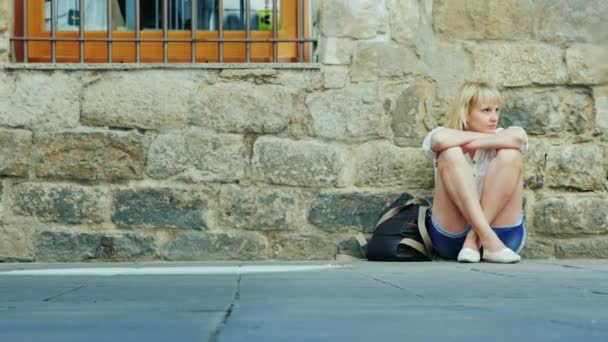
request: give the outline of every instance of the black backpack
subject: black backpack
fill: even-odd
[[[409,194],[403,194],[381,213],[370,241],[366,241],[360,234],[357,238],[365,252],[367,259],[371,261],[428,261],[433,259],[433,247],[426,226],[427,212],[431,204],[424,200],[414,200]]]

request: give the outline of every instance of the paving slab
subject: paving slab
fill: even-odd
[[[558,260],[526,261],[515,265],[475,264],[460,264],[452,262],[415,263],[337,262],[273,262],[75,264],[0,264],[0,341],[97,341],[118,340],[141,341],[352,341],[408,340],[416,338],[443,338],[450,341],[490,340],[495,341],[547,341],[583,339],[587,341],[608,341],[608,260]],[[45,271],[46,276],[36,272],[15,274],[16,270]]]

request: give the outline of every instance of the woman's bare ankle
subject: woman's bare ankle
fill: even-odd
[[[491,239],[488,241],[482,242],[482,247],[483,245],[484,250],[493,253],[498,252],[506,247],[503,242],[499,240],[501,239],[495,238],[497,239]]]
[[[480,246],[479,245],[479,240],[477,235],[472,229],[467,235],[463,244],[463,248],[469,248],[473,250],[479,250]]]

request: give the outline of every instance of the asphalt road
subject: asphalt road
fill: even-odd
[[[467,265],[450,262],[415,263],[330,262],[245,264],[239,263],[77,264],[0,264],[0,341],[278,341],[411,341],[423,338],[443,338],[447,341],[586,341],[608,341],[608,261],[549,260],[545,261],[525,261],[516,265],[472,264]]]

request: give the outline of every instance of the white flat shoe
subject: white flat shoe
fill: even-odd
[[[458,262],[463,263],[475,263],[480,261],[480,252],[467,247],[461,249],[459,253],[457,258]]]
[[[493,263],[517,263],[522,259],[519,255],[508,248],[505,248],[497,252],[492,253],[484,250],[483,256],[483,260]]]

